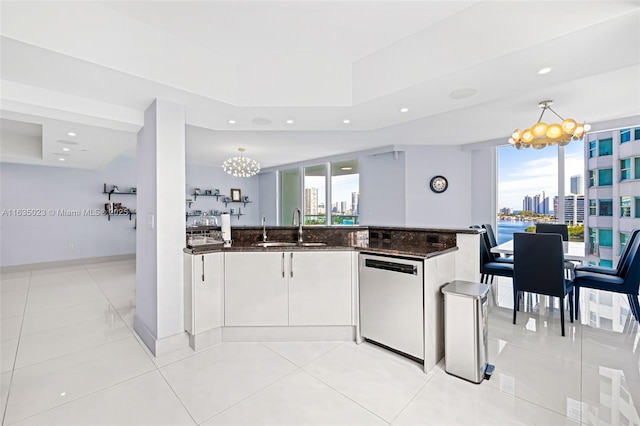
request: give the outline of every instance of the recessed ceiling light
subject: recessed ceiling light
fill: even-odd
[[[549,67],[545,67],[538,70],[538,72],[536,73],[540,74],[540,75],[549,73],[551,70],[551,68]]]
[[[68,152],[69,150],[70,152],[70,148],[64,147],[63,146],[62,151]]]
[[[228,123],[231,124],[236,124],[236,120],[229,120]]]
[[[76,136],[76,133],[72,132],[68,132],[67,135],[72,137]]]
[[[65,161],[65,158],[58,158],[59,161]]]
[[[294,122],[295,121],[290,119],[285,121],[287,122],[285,123],[289,124],[293,124]]]
[[[351,170],[354,168],[349,166],[343,166],[345,167],[341,167],[340,170],[347,171]]]
[[[404,113],[409,111],[409,108],[404,107],[399,110],[401,111],[399,112]]]
[[[462,88],[464,89],[459,89],[452,91],[448,96],[452,99],[458,100],[468,98],[473,96],[477,93],[477,89],[473,88]]]
[[[257,117],[252,119],[252,123],[258,125],[268,125],[272,123],[273,122],[269,119],[264,117]]]
[[[344,125],[345,124],[349,124],[351,121],[348,119],[344,119],[346,120],[343,120]]]
[[[80,151],[85,152],[89,152],[89,150],[87,149],[83,149]]]

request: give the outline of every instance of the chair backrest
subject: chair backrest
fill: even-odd
[[[513,281],[514,289],[518,291],[526,291],[559,297],[563,297],[565,293],[564,253],[561,235],[555,234],[514,233],[514,270]]]
[[[635,237],[633,242],[629,241],[629,252],[624,265],[622,265],[622,273],[620,276],[624,279],[623,286],[626,290],[625,293],[637,295],[640,285],[640,237]]]
[[[631,231],[629,239],[628,239],[622,254],[618,262],[616,275],[623,277],[625,272],[625,268],[629,268],[629,255],[634,245],[637,238],[640,233],[640,229],[636,229]]]
[[[536,226],[536,233],[545,234],[554,233],[562,235],[562,241],[568,241],[568,226],[565,224],[557,224],[541,223],[537,223]]]
[[[486,234],[490,245],[490,248],[494,247],[498,245],[492,226],[489,224],[483,224],[482,227],[486,230]]]

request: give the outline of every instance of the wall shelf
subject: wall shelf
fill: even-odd
[[[201,194],[196,193],[192,193],[194,194],[190,194],[194,197],[194,203],[197,199],[197,197],[216,197],[216,201],[218,201],[219,197],[226,197],[226,195],[222,194],[205,194],[199,193]]]
[[[137,192],[130,192],[117,191],[117,192],[113,190],[109,191],[107,191],[107,185],[108,184],[104,183],[103,192],[103,194],[108,194],[108,198],[110,202],[111,198],[111,195],[137,195]]]
[[[186,199],[187,208],[191,208],[193,203],[196,202],[198,197],[215,197],[217,201],[224,203],[225,209],[230,204],[241,204],[245,207],[254,201],[248,200],[248,196],[246,200],[235,201],[231,200],[231,197],[227,195],[219,193],[209,193],[209,194],[200,192],[200,193],[194,191],[194,192],[186,196],[192,195],[193,199]],[[231,216],[235,216],[239,219],[240,217],[245,215],[247,213],[237,212],[233,213],[229,212],[222,212],[215,214],[207,212],[209,216],[219,216],[223,213],[227,213]],[[197,217],[202,215],[196,214],[192,212],[186,212],[185,215],[186,221],[190,217]],[[210,189],[205,191],[211,191]],[[212,213],[215,210],[211,210]]]

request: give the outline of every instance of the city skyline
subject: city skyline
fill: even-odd
[[[557,195],[557,174],[558,170],[557,157],[557,147],[549,147],[541,150],[529,149],[518,150],[510,146],[498,147],[498,203],[499,209],[510,208],[516,211],[522,210],[523,197],[545,193],[550,200]],[[571,177],[584,174],[584,142],[581,140],[572,142],[565,147],[565,191],[568,196],[571,189]]]

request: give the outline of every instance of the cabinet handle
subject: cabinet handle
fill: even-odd
[[[204,255],[201,256],[202,264],[202,280],[204,283],[205,279],[205,262]]]
[[[290,255],[290,277],[293,277],[293,252],[291,252]]]
[[[285,275],[285,271],[284,264],[285,254],[283,251],[281,261],[281,268],[282,276],[284,279]]]

